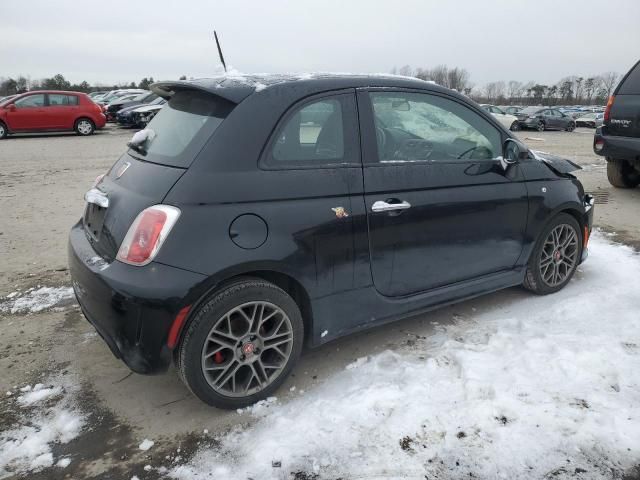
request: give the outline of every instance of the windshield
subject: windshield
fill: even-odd
[[[155,116],[145,129],[135,134],[129,145],[131,155],[144,160],[165,165],[185,168],[189,166],[204,144],[231,111],[235,105],[219,97],[213,95],[195,91],[182,91],[175,94],[169,101]]]

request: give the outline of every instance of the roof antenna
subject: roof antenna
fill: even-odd
[[[223,54],[221,48],[216,31],[214,29],[214,36],[216,43],[219,55],[220,60],[223,66],[225,73],[227,72],[227,69]]]

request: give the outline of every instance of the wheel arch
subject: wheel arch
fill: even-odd
[[[276,268],[272,265],[266,266],[248,265],[241,269],[234,269],[208,278],[198,290],[196,296],[188,302],[191,306],[185,321],[181,326],[178,335],[174,354],[179,351],[178,347],[183,339],[184,335],[195,314],[203,303],[217,292],[232,284],[243,280],[260,279],[274,284],[291,296],[300,309],[304,327],[304,342],[308,345],[313,329],[313,314],[311,300],[307,290],[297,278],[289,272]]]

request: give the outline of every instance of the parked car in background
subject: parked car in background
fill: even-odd
[[[132,95],[134,96],[128,95],[118,98],[107,105],[105,113],[107,121],[115,121],[117,112],[121,110],[122,108],[137,105],[148,104],[158,97],[155,93],[147,91],[143,93]]]
[[[139,128],[144,128],[155,116],[163,107],[166,102],[167,101],[143,106],[136,109],[132,111],[131,116],[133,125]]]
[[[517,106],[507,106],[503,108],[503,110],[506,114],[515,115],[520,111],[524,108],[523,107]]]
[[[34,91],[18,95],[0,105],[0,139],[12,133],[75,130],[78,135],[90,135],[98,128],[104,127],[106,119],[99,106],[94,103],[86,94],[78,92],[44,90],[46,91]]]
[[[99,101],[99,103],[105,105],[111,102],[117,98],[121,97],[125,95],[132,95],[144,93],[149,91],[142,89],[116,89],[118,90],[113,90],[104,95]]]
[[[85,195],[84,215],[69,233],[69,271],[80,308],[116,356],[136,372],[150,374],[166,371],[173,361],[189,389],[204,402],[223,408],[240,408],[272,395],[292,371],[304,345],[316,346],[354,332],[507,287],[523,285],[537,294],[551,294],[566,286],[586,256],[595,203],[572,172],[581,167],[555,156],[532,152],[488,113],[456,91],[408,77],[325,75],[313,77],[254,76],[157,83],[151,89],[169,101],[144,130],[134,134],[127,150]]]
[[[601,126],[603,122],[604,114],[602,113],[587,113],[583,114],[575,119],[576,125],[578,127],[584,127],[595,128]]]
[[[97,91],[89,93],[88,94],[88,95],[91,99],[95,101],[97,98],[101,98],[102,97],[108,93],[108,91]]]
[[[520,123],[521,128],[535,129],[539,131],[550,130],[565,130],[570,132],[575,129],[575,122],[573,118],[564,114],[558,109],[536,106],[533,106],[525,108],[518,112],[517,117]]]
[[[606,157],[608,180],[613,186],[623,188],[632,188],[640,185],[640,60],[623,78],[617,86],[608,101],[603,120],[603,125],[597,129],[594,138],[594,150],[596,154]]]
[[[156,97],[154,100],[146,104],[140,105],[135,105],[124,107],[116,113],[116,120],[119,125],[129,127],[138,127],[142,128],[144,125],[140,122],[145,121],[145,126],[148,121],[146,110],[142,107],[151,106],[160,106],[165,104],[166,100],[160,97]],[[145,118],[141,119],[141,113],[145,113]],[[134,112],[143,109],[139,114]]]
[[[481,107],[485,110],[490,113],[506,128],[512,131],[516,131],[520,129],[519,126],[519,122],[517,117],[513,115],[507,114],[502,110],[494,105],[482,104]]]

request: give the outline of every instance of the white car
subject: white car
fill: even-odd
[[[162,108],[166,102],[166,101],[156,103],[144,105],[132,111],[132,120],[134,125],[140,128],[144,128]]]
[[[519,130],[519,122],[517,117],[513,115],[507,114],[499,108],[493,105],[486,104],[482,104],[481,107],[485,110],[490,113],[506,128],[512,131],[516,131]]]

